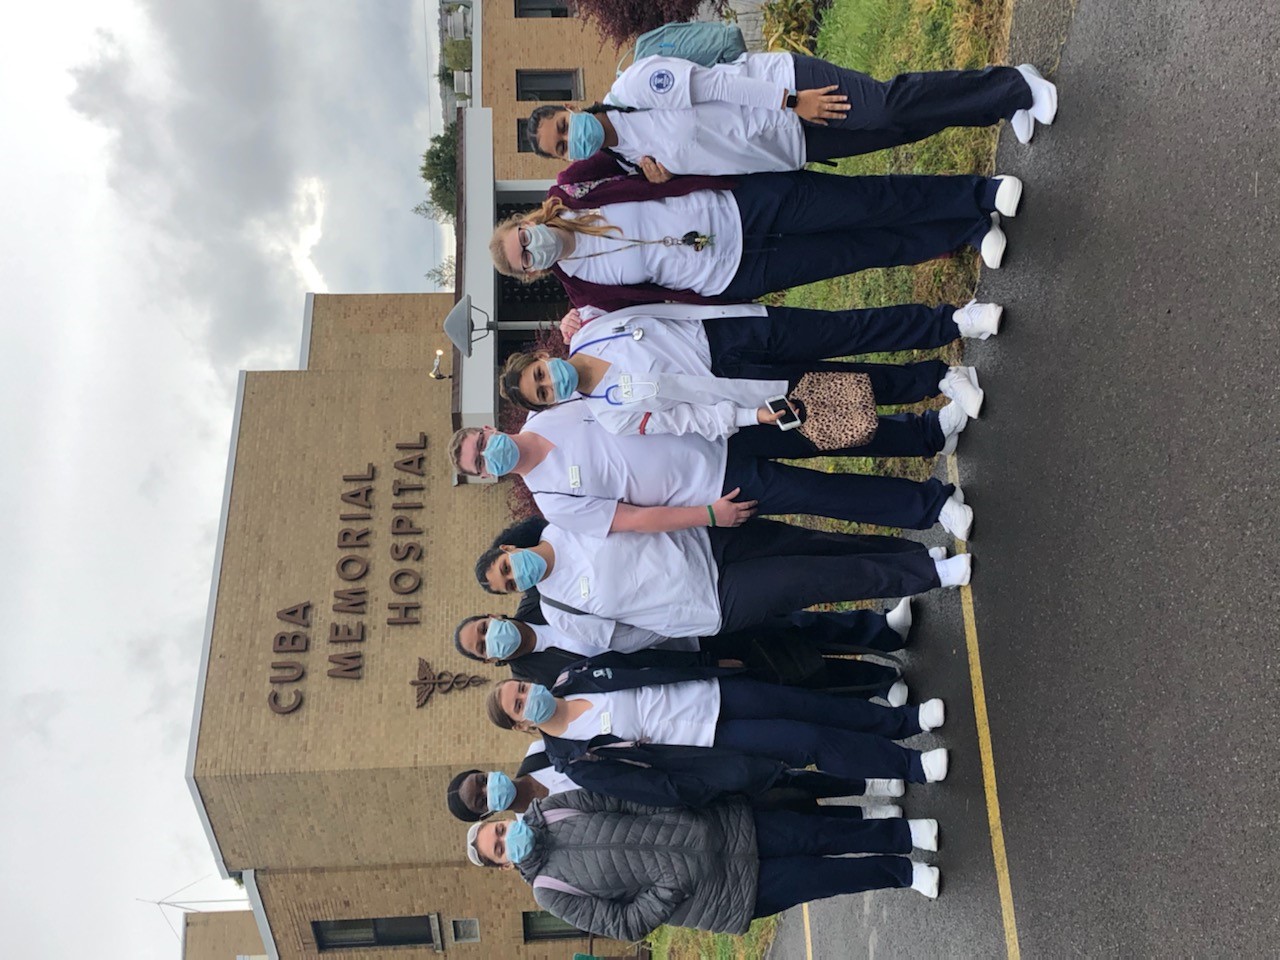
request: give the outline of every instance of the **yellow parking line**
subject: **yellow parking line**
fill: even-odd
[[[804,903],[802,909],[802,913],[804,926],[806,953],[806,960],[813,960],[813,955],[810,924],[810,916],[808,903]]]
[[[985,791],[989,830],[1002,912],[1007,956],[1012,960],[1020,960],[1020,948],[998,796],[990,729],[988,719],[975,613],[971,586],[963,586],[960,591],[981,764]],[[959,478],[956,457],[947,456],[947,472],[950,483],[959,484]],[[967,545],[962,541],[956,541],[956,553],[967,552]]]

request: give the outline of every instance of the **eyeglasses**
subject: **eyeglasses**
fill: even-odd
[[[527,272],[533,269],[533,258],[528,249],[529,241],[529,231],[524,227],[520,225],[517,229],[518,240],[521,250],[520,260],[522,269]]]

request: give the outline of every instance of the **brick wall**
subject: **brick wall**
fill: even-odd
[[[183,960],[234,960],[238,956],[255,956],[264,954],[264,947],[251,911],[241,910],[209,913],[188,913],[184,915],[184,942]]]
[[[484,5],[482,16],[483,30],[482,58],[484,106],[492,108],[494,171],[496,179],[553,179],[561,164],[517,150],[516,122],[525,118],[538,103],[517,100],[516,69],[582,69],[584,105],[604,97],[616,77],[616,68],[622,52],[603,41],[595,29],[576,18],[518,18],[514,0],[501,0]]]
[[[269,871],[256,874],[259,889],[282,958],[338,960],[408,960],[440,956],[433,947],[364,948],[348,951],[316,951],[311,922],[317,919],[351,919],[438,914],[444,935],[446,956],[460,958],[522,958],[526,960],[560,960],[586,950],[587,938],[524,944],[521,912],[539,910],[529,888],[515,872],[449,864],[363,870]],[[480,942],[455,942],[452,938],[452,919],[479,919]],[[596,940],[596,953],[624,953],[625,946],[614,941]],[[373,903],[384,913],[370,914],[367,910]]]

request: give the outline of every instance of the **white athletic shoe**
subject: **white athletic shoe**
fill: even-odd
[[[912,846],[917,849],[934,852],[938,851],[938,823],[936,819],[928,818],[907,820],[911,836]]]
[[[1018,141],[1023,144],[1031,143],[1034,133],[1035,122],[1029,109],[1021,109],[1016,111],[1010,119],[1009,123]]]
[[[938,523],[949,533],[959,541],[969,541],[971,532],[973,520],[973,510],[954,495],[944,502],[938,518]]]
[[[867,806],[862,808],[863,812],[863,819],[884,819],[901,818],[903,815],[903,810],[901,806],[894,804],[884,804],[886,805]]]
[[[961,587],[969,584],[972,572],[971,555],[966,553],[941,560],[935,560],[936,571],[939,577],[941,587]]]
[[[968,416],[959,402],[952,401],[938,411],[939,423],[945,438],[957,436],[967,427]]]
[[[963,489],[958,485],[956,485],[952,496],[961,504],[967,503]]]
[[[918,720],[923,732],[929,732],[940,728],[945,723],[945,706],[943,701],[937,697],[923,703],[919,706]]]
[[[1011,175],[999,175],[995,178],[1000,184],[997,190],[995,201],[996,209],[1002,216],[1015,217],[1023,191],[1023,183],[1018,177]]]
[[[1007,244],[1007,239],[1000,226],[998,213],[991,213],[991,227],[981,241],[980,252],[984,265],[991,269],[998,269],[1001,265]]]
[[[952,366],[937,386],[942,395],[960,404],[967,417],[974,418],[979,417],[985,394],[978,386],[976,372],[973,367]]]
[[[972,299],[968,304],[956,310],[952,318],[959,328],[962,337],[984,340],[998,334],[1004,307],[998,304],[990,303],[980,303]]]
[[[929,557],[936,561],[942,561],[946,559],[946,548],[939,546],[937,547],[930,548],[927,550]]]
[[[921,763],[927,782],[931,783],[943,781],[947,776],[949,764],[949,751],[945,748],[939,748],[923,752],[920,757]]]
[[[940,880],[940,872],[937,867],[919,862],[912,861],[912,879],[911,888],[930,899],[935,899],[939,896]]]
[[[906,683],[901,680],[897,680],[891,687],[886,695],[886,701],[890,707],[899,707],[905,705],[909,696],[909,689]]]
[[[890,610],[886,614],[887,625],[896,632],[905,642],[910,632],[913,621],[910,597],[904,597]]]
[[[902,797],[905,792],[905,782],[900,779],[866,779],[864,790],[864,797]]]
[[[1056,85],[1045,79],[1035,66],[1028,64],[1022,64],[1017,67],[1031,89],[1033,100],[1029,113],[1035,121],[1044,125],[1051,125],[1056,117],[1058,102]]]

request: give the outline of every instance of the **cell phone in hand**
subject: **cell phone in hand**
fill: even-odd
[[[801,420],[790,406],[785,396],[777,396],[766,401],[766,405],[771,412],[776,413],[783,412],[783,416],[774,423],[783,431],[794,429],[801,425]]]

